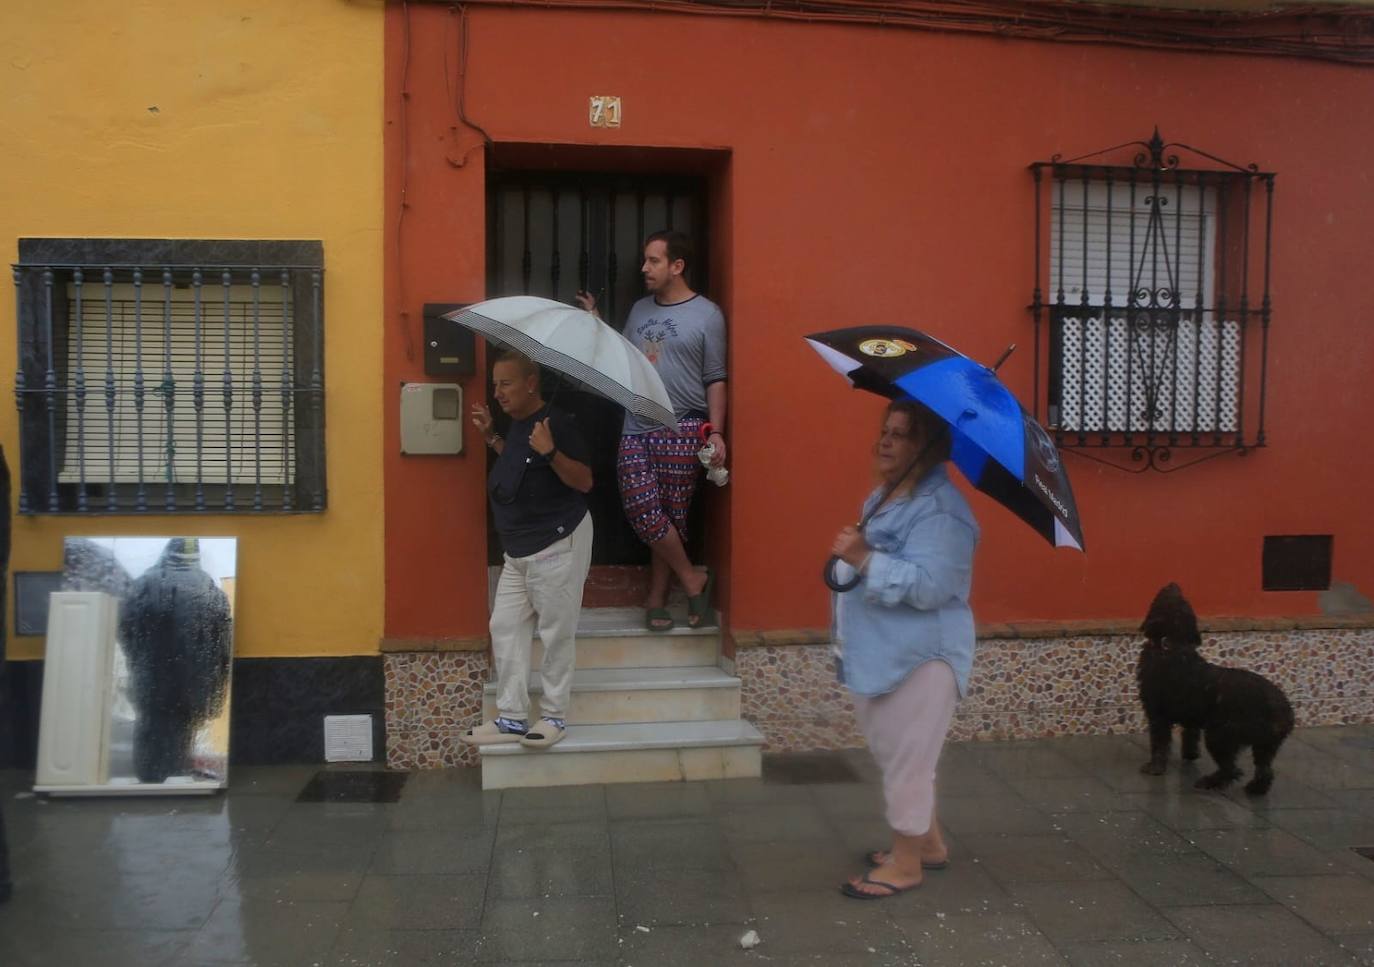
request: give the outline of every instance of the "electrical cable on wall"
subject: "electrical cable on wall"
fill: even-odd
[[[1301,4],[1242,11],[1225,11],[1132,6],[1060,0],[789,0],[468,0],[464,2],[511,8],[553,9],[733,17],[967,33],[1052,42],[1110,44],[1170,50],[1208,51],[1304,58],[1351,64],[1374,65],[1374,9],[1350,4]]]
[[[461,3],[449,7],[450,19],[445,25],[444,52],[444,73],[445,89],[448,94],[451,108],[458,122],[467,128],[481,135],[483,141],[471,147],[457,159],[447,154],[446,159],[453,168],[464,168],[473,151],[491,145],[492,139],[483,127],[469,119],[466,112],[466,78],[468,62],[468,46],[469,32],[467,7]],[[450,83],[450,75],[448,61],[450,44],[448,40],[449,26],[455,13],[459,16],[458,70],[455,96],[454,85]],[[459,129],[457,124],[450,126],[450,132],[456,145]]]

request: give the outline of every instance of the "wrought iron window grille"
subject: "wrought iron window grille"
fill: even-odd
[[[1067,160],[1058,155],[1030,165],[1035,188],[1035,283],[1030,307],[1035,327],[1035,411],[1062,448],[1121,469],[1171,471],[1227,454],[1244,454],[1264,445],[1268,335],[1272,314],[1270,289],[1274,175],[1253,164],[1244,167],[1183,143],[1165,142],[1156,128],[1151,139],[1126,143]]]
[[[19,360],[15,380],[20,436],[19,514],[306,513],[324,511],[327,501],[324,442],[323,251],[318,241],[20,239],[18,262],[13,265]]]

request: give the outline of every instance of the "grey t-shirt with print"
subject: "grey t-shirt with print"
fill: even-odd
[[[697,293],[685,301],[669,305],[659,305],[653,296],[647,296],[634,303],[624,328],[624,336],[653,362],[664,383],[678,420],[693,412],[708,413],[706,386],[726,379],[726,345],[725,320],[719,306]],[[659,425],[627,412],[623,432],[627,434],[640,434],[658,429]]]

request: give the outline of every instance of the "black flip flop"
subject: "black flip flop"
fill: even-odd
[[[710,597],[714,587],[715,576],[713,571],[708,568],[706,572],[707,578],[702,590],[699,594],[687,597],[687,605],[689,614],[688,625],[694,629],[719,626],[719,618],[716,609],[710,605]]]
[[[882,881],[873,880],[866,874],[861,878],[861,882],[884,889],[888,892],[876,894],[864,892],[847,881],[840,886],[840,892],[847,897],[864,900],[877,900],[886,899],[919,888],[922,884],[921,882],[905,887],[901,887]]]

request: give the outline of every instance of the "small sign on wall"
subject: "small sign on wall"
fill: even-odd
[[[589,122],[591,127],[618,128],[622,125],[621,100],[619,96],[603,95],[592,95],[589,100]]]

